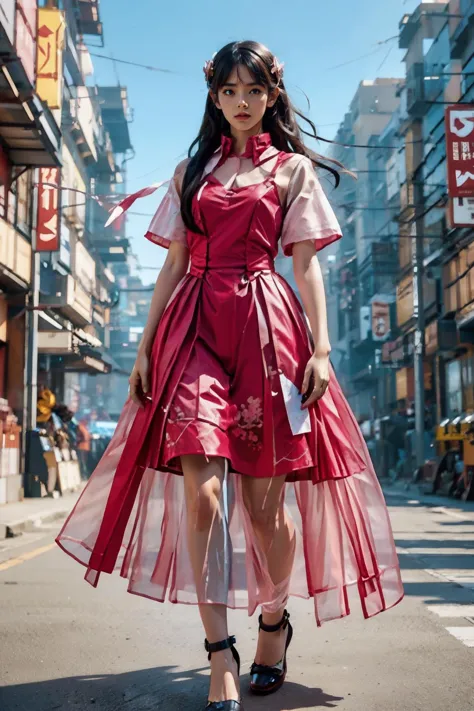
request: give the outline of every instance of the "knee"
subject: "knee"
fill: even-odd
[[[260,505],[256,502],[247,502],[247,508],[253,528],[257,534],[265,537],[273,536],[277,528],[279,517],[279,509],[277,508]]]
[[[199,487],[188,494],[188,515],[194,531],[202,532],[210,530],[214,523],[220,520],[220,507],[218,494],[208,487]]]

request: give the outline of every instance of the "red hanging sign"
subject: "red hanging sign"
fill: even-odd
[[[448,188],[449,197],[453,198],[474,197],[474,105],[462,105],[458,104],[447,107],[445,116],[446,130],[446,145]]]
[[[38,201],[37,233],[36,244],[36,250],[40,252],[50,251],[58,251],[60,247],[59,195],[60,173],[60,168],[39,168]]]

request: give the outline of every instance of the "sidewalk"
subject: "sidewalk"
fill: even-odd
[[[439,496],[434,494],[426,493],[427,483],[413,483],[409,480],[401,480],[393,482],[388,479],[380,479],[380,481],[383,491],[386,496],[395,496],[410,500],[415,498],[422,504],[435,507],[443,507],[459,513],[470,514],[474,514],[474,501],[464,501],[450,497]]]
[[[27,498],[20,502],[0,506],[0,539],[16,536],[24,532],[34,530],[35,527],[67,516],[76,502],[85,484],[78,491],[58,498]],[[456,499],[422,493],[426,484],[420,485],[405,481],[397,481],[393,483],[388,479],[382,479],[381,484],[385,495],[400,497],[408,500],[416,498],[422,504],[435,507],[443,507],[462,514],[474,514],[474,502],[464,502]]]
[[[83,488],[83,486],[76,492],[67,494],[58,498],[45,497],[41,498],[25,498],[22,502],[0,505],[0,539],[12,537],[31,530],[38,526],[67,516],[76,502]]]

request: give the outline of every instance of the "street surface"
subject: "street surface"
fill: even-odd
[[[197,611],[194,607],[163,605],[126,594],[123,580],[105,575],[96,591],[83,581],[83,569],[53,545],[53,538],[59,528],[58,522],[17,538],[0,541],[0,679],[0,710],[5,711],[203,711],[207,687],[207,663]],[[292,599],[289,606],[296,635],[290,648],[288,681],[278,695],[261,699],[244,694],[244,711],[290,711],[330,708],[346,711],[474,711],[474,511],[463,511],[454,501],[449,507],[425,505],[390,492],[387,496],[403,569],[407,597],[397,608],[364,622],[355,599],[352,617],[315,627],[311,601]],[[249,619],[244,612],[230,612],[230,630],[238,635],[238,647],[243,659],[242,683],[245,690],[255,645],[257,618]]]

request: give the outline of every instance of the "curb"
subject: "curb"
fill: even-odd
[[[457,499],[423,492],[423,484],[409,483],[398,486],[382,480],[380,482],[384,495],[389,495],[406,499],[411,499],[416,498],[420,500],[420,503],[430,506],[443,506],[447,508],[453,508],[467,512],[474,512],[474,502],[467,502]]]
[[[40,526],[44,524],[51,523],[59,519],[66,517],[70,512],[70,507],[61,510],[38,512],[38,513],[31,515],[28,518],[10,522],[5,524],[0,524],[0,539],[11,538],[16,537],[26,532],[33,532]]]

